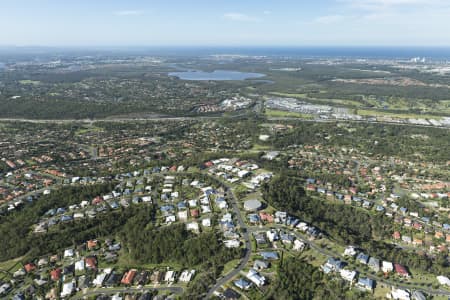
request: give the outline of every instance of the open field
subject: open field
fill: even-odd
[[[292,117],[306,119],[313,119],[314,117],[313,115],[300,113],[294,112],[283,111],[279,110],[267,109],[265,111],[266,116],[271,117]]]

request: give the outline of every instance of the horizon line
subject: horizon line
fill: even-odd
[[[101,45],[14,45],[0,44],[0,48],[54,48],[73,48],[77,49],[108,48],[332,48],[395,48],[450,48],[450,45],[420,45],[412,44],[406,45],[384,44],[361,45],[355,44],[347,44],[343,45],[335,44],[311,44],[299,45],[291,44],[281,45],[283,44],[275,45],[256,44],[252,45],[248,44],[224,45],[217,44],[213,45],[203,44],[204,45],[176,44],[144,45]]]

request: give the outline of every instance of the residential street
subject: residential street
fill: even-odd
[[[216,284],[211,288],[207,294],[206,298],[210,298],[218,288],[226,283],[243,270],[249,261],[252,250],[251,249],[251,244],[248,229],[241,215],[241,213],[237,203],[237,200],[232,189],[227,186],[227,191],[231,197],[229,197],[233,210],[238,220],[239,225],[241,229],[245,243],[245,254],[237,268],[234,269],[225,276],[217,280]]]

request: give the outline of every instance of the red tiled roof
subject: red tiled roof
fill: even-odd
[[[194,209],[190,211],[191,216],[194,217],[198,217],[199,215],[199,210],[198,209]]]
[[[58,268],[59,269],[55,269],[50,272],[51,278],[54,281],[58,281],[60,279],[62,272],[62,270]]]
[[[137,272],[135,269],[133,269],[125,273],[121,281],[122,284],[127,284],[127,285],[131,284]]]
[[[94,257],[87,257],[85,260],[86,264],[88,268],[96,268],[97,262],[96,258]]]
[[[396,239],[400,239],[401,237],[401,236],[400,232],[396,231],[393,233],[393,238]]]
[[[98,243],[98,241],[96,240],[91,240],[87,241],[87,248],[90,250],[96,247]]]
[[[33,263],[29,263],[24,266],[24,267],[27,273],[28,273],[36,269],[36,267]]]
[[[405,276],[409,276],[409,274],[405,267],[399,264],[394,264],[394,268],[397,274],[398,273],[400,275]]]

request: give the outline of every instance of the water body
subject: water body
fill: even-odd
[[[174,76],[180,79],[184,80],[207,81],[211,80],[220,81],[243,81],[241,80],[260,78],[266,76],[265,74],[257,73],[251,73],[235,71],[223,70],[216,70],[212,72],[208,72],[195,70],[188,70],[190,71],[176,72],[170,72],[168,76]]]

